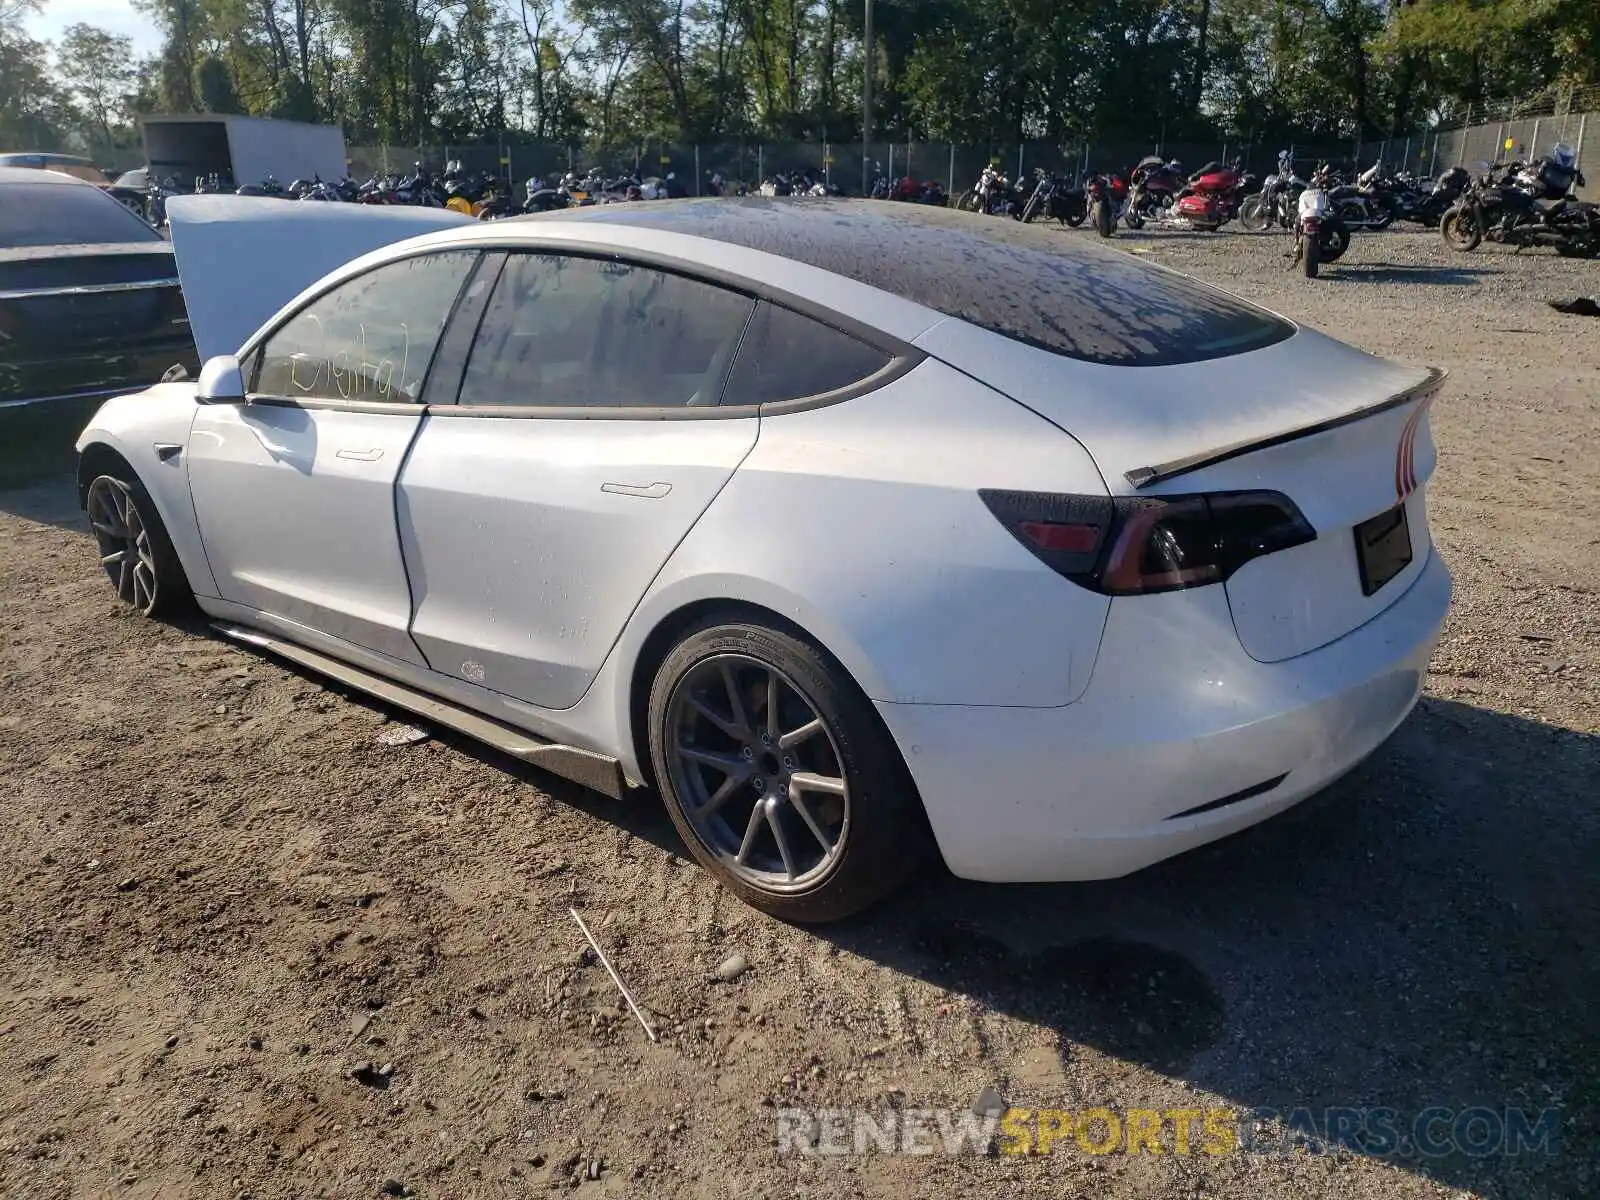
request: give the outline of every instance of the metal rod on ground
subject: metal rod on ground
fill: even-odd
[[[873,122],[872,109],[872,80],[874,63],[873,12],[872,0],[864,0],[862,119],[862,164],[863,196],[871,196],[870,159],[869,147],[872,135]]]
[[[656,1033],[634,999],[631,993],[575,909],[569,907],[569,913],[586,938],[634,1014],[645,1030],[651,1042],[658,1041]]]

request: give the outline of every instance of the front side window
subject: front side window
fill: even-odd
[[[490,299],[470,355],[459,398],[461,405],[572,407],[663,407],[715,405],[754,303],[746,296],[706,283],[640,265],[559,254],[518,254],[510,256]]]
[[[272,333],[260,348],[260,364],[253,392],[267,397],[354,402],[418,403],[432,357],[461,286],[478,257],[475,251],[448,251],[408,258],[376,268],[338,286],[311,302]]]

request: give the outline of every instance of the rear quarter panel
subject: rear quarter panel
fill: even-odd
[[[833,406],[763,417],[757,445],[663,569],[643,599],[619,646],[622,661],[631,665],[650,631],[676,611],[696,601],[723,599],[761,604],[801,626],[833,653],[874,701],[903,703],[1052,706],[1069,703],[1084,691],[1095,660],[1109,602],[1055,575],[1015,541],[977,495],[983,487],[1104,494],[1105,485],[1083,447],[1028,410],[932,358],[880,390]]]

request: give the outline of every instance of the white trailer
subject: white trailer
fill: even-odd
[[[269,174],[285,185],[297,178],[339,180],[346,172],[346,151],[342,130],[335,126],[222,114],[147,116],[141,119],[144,155],[154,178],[163,179],[175,175],[186,188],[199,176],[228,174],[237,185],[258,184]]]

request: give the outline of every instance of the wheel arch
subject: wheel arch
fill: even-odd
[[[876,678],[857,648],[849,645],[841,655],[839,639],[820,636],[794,615],[786,615],[772,605],[724,590],[715,595],[683,596],[648,618],[648,630],[639,638],[626,673],[620,726],[646,783],[651,783],[647,712],[650,690],[662,662],[688,630],[713,618],[730,622],[751,621],[772,626],[815,645],[838,665],[841,670],[872,703]],[[885,726],[884,735],[894,742]]]
[[[138,473],[121,451],[107,441],[94,441],[85,445],[80,453],[76,470],[76,493],[80,509],[85,508],[89,486],[96,477],[121,470],[136,478]]]

